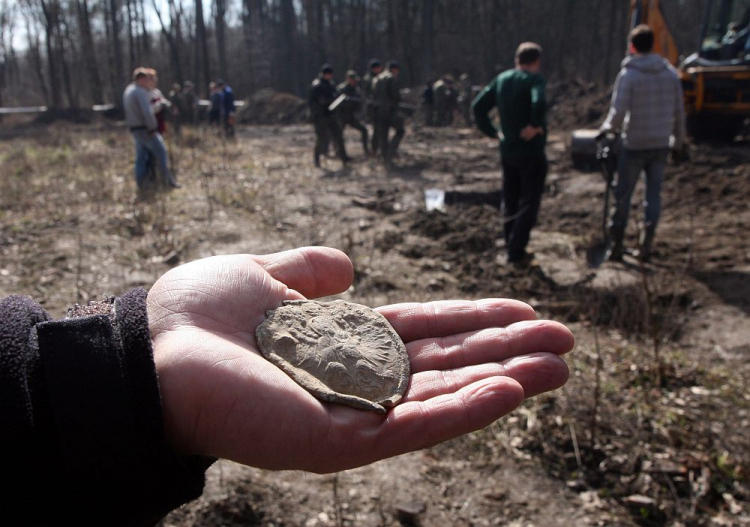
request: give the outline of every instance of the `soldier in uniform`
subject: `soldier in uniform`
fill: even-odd
[[[365,114],[366,120],[370,122],[373,126],[372,145],[371,151],[372,155],[377,155],[379,149],[378,146],[379,136],[377,129],[376,108],[374,98],[374,88],[377,77],[383,70],[382,62],[378,59],[374,58],[369,61],[369,71],[364,75],[362,86],[362,91],[365,98],[366,111]]]
[[[186,80],[184,83],[183,95],[186,109],[185,121],[193,126],[196,122],[198,117],[199,99],[195,91],[195,86],[192,81]]]
[[[336,89],[333,83],[333,69],[329,64],[325,64],[321,67],[319,76],[312,83],[309,96],[309,103],[311,115],[315,129],[316,139],[314,153],[315,166],[320,168],[320,156],[324,153],[329,140],[333,141],[340,159],[345,163],[351,159],[346,154],[341,128],[334,114],[329,110],[329,106],[336,99]]]
[[[184,95],[180,83],[174,83],[168,97],[169,101],[171,105],[169,109],[176,137],[180,137],[182,126],[186,121],[186,108]]]
[[[374,98],[377,106],[375,126],[376,132],[380,134],[378,139],[382,155],[387,165],[391,166],[401,140],[405,134],[403,118],[399,114],[400,95],[399,88],[399,79],[400,67],[397,62],[391,61],[388,65],[388,69],[380,74],[376,79],[374,87]],[[390,128],[394,128],[396,132],[389,144],[388,136]]]
[[[337,87],[337,96],[345,95],[348,98],[337,108],[342,134],[346,124],[361,132],[363,149],[366,156],[369,156],[369,151],[368,130],[359,120],[358,115],[361,111],[363,98],[362,92],[359,87],[359,77],[354,69],[346,72],[346,80]]]
[[[446,74],[434,84],[433,88],[434,96],[434,101],[436,120],[436,126],[442,127],[452,125],[453,115],[453,111],[456,105],[457,95],[453,85],[453,76]]]

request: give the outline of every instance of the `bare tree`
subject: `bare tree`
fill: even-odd
[[[286,91],[296,92],[299,87],[295,56],[297,31],[296,30],[296,18],[293,0],[281,0],[280,4],[281,12],[281,28],[279,42],[283,67],[280,72],[281,87]]]
[[[121,94],[125,87],[124,76],[124,70],[120,37],[120,9],[121,7],[120,0],[109,0],[110,33],[112,49],[113,61],[112,65],[113,69],[111,76],[112,80],[112,85],[115,101],[119,103],[120,99],[119,94]]]
[[[209,55],[209,51],[205,25],[202,0],[195,0],[195,36],[196,34],[194,57],[195,61],[194,66],[194,77],[199,88],[199,93],[203,93],[207,98],[208,94],[208,84],[210,80]]]
[[[93,104],[104,104],[104,99],[103,90],[91,28],[89,10],[87,0],[77,0],[76,5],[81,36],[81,49],[86,66],[88,78],[88,86]]]
[[[46,51],[49,88],[49,96],[48,105],[52,108],[57,109],[62,106],[62,94],[60,89],[60,85],[58,69],[58,59],[55,47],[55,37],[59,14],[60,6],[57,0],[38,0],[38,5],[40,9],[45,36],[45,45]]]
[[[6,87],[7,79],[7,72],[9,65],[9,57],[7,40],[7,34],[10,33],[11,37],[10,44],[12,47],[12,13],[5,0],[0,5],[0,107],[4,105],[3,93]],[[2,116],[0,116],[0,121],[2,120]]]
[[[180,57],[179,28],[179,12],[175,7],[174,0],[169,0],[170,16],[171,22],[169,28],[164,22],[161,11],[158,6],[157,0],[152,0],[152,4],[160,25],[162,33],[168,44],[171,56],[171,63],[173,70],[173,74],[179,79],[183,79],[183,76]]]
[[[219,76],[223,78],[227,76],[226,40],[226,22],[225,18],[226,14],[226,0],[214,0],[215,20],[215,24],[217,51],[219,71]]]
[[[554,2],[526,2],[522,0],[291,0],[39,0],[0,0],[3,9],[14,9],[27,44],[16,50],[19,60],[12,60],[14,49],[0,47],[0,74],[5,85],[2,96],[59,107],[64,103],[119,101],[128,69],[141,63],[158,67],[165,82],[184,81],[186,71],[197,81],[203,94],[212,75],[230,78],[239,96],[267,87],[301,94],[308,79],[314,76],[322,62],[330,62],[339,72],[362,65],[372,56],[402,61],[402,78],[406,84],[420,83],[437,74],[469,72],[476,81],[487,80],[501,69],[512,67],[514,50],[522,40],[538,41],[546,50],[544,72],[551,80],[574,77],[608,84],[625,48],[627,5],[625,1],[561,0]],[[680,0],[661,0],[672,30],[686,55],[697,45],[696,22],[702,15],[699,3]],[[18,70],[18,89],[9,87],[9,74]],[[235,27],[234,6],[241,7],[241,28]],[[148,24],[149,17],[158,22],[156,29]],[[233,58],[240,50],[242,60]]]

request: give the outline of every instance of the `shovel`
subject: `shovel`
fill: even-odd
[[[601,172],[606,184],[602,220],[602,237],[594,241],[587,251],[587,261],[590,268],[598,268],[609,258],[611,247],[611,240],[607,226],[608,221],[610,193],[612,188],[615,170],[616,156],[614,152],[614,147],[617,136],[613,133],[608,133],[601,136],[597,137],[597,152],[596,156]]]

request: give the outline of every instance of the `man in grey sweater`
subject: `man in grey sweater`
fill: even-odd
[[[123,96],[123,105],[126,123],[133,137],[136,148],[135,171],[136,181],[139,191],[145,190],[148,184],[147,179],[149,162],[156,162],[164,184],[175,188],[179,187],[169,169],[167,151],[162,137],[158,130],[158,124],[151,105],[150,92],[155,83],[152,70],[140,67],[133,72],[133,82],[126,87]]]
[[[616,206],[609,222],[609,230],[612,241],[610,260],[621,261],[623,254],[623,239],[627,224],[632,194],[641,172],[645,170],[646,180],[645,219],[640,240],[639,258],[644,262],[650,259],[651,247],[661,210],[660,191],[670,147],[676,152],[682,152],[685,142],[685,117],[683,93],[678,73],[665,59],[653,52],[654,33],[647,25],[639,25],[630,33],[630,47],[631,55],[624,60],[615,84],[610,111],[600,130],[602,134],[612,131],[621,131],[623,148],[620,154],[617,183],[615,190]]]

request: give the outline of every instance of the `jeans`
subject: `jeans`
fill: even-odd
[[[546,156],[542,155],[502,159],[503,175],[504,233],[509,262],[520,261],[524,257],[529,239],[531,230],[536,223],[541,202],[548,167]]]
[[[624,148],[620,154],[618,166],[618,175],[615,190],[615,211],[611,218],[609,226],[611,231],[621,233],[625,231],[628,221],[632,195],[641,172],[645,170],[646,189],[644,205],[645,211],[645,224],[654,229],[659,221],[661,206],[660,192],[669,153],[669,149],[629,150]]]
[[[156,132],[150,135],[144,130],[133,130],[132,133],[135,144],[136,151],[135,168],[135,175],[138,188],[143,188],[148,184],[147,179],[149,170],[149,162],[155,162],[161,176],[163,184],[167,184],[173,181],[171,174],[168,167],[168,160],[167,151],[162,137],[160,133]]]

